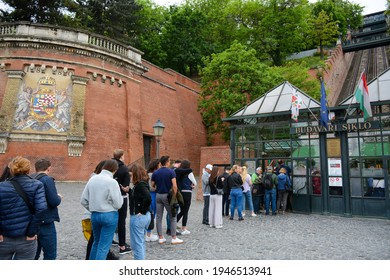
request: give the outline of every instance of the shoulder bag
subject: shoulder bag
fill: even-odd
[[[19,195],[24,200],[28,207],[32,215],[33,213],[34,215],[35,210],[33,206],[30,202],[27,195],[23,189],[17,181],[10,180],[12,181],[9,181],[12,185],[16,191]]]

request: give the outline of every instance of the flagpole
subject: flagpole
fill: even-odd
[[[361,79],[362,79],[363,74],[365,71],[363,70],[360,76],[359,81],[355,86],[353,93],[353,97],[352,95],[350,103],[346,111],[345,116],[343,120],[347,119],[346,118],[351,105],[354,97],[354,93],[355,93],[357,88],[359,84]]]
[[[311,110],[307,104],[305,103],[303,99],[302,98],[302,103],[305,104],[306,107],[316,120],[318,123],[318,120],[315,115]],[[287,81],[288,85],[291,87],[292,91],[294,90],[293,86]]]

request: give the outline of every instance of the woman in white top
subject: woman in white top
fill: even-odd
[[[249,210],[251,211],[251,215],[252,217],[257,216],[254,212],[254,210],[251,192],[252,184],[251,176],[248,173],[247,167],[246,166],[242,166],[242,171],[241,175],[243,183],[243,197],[242,202],[243,216],[245,216],[246,202],[247,201],[248,202]]]
[[[94,239],[89,260],[105,260],[109,251],[117,225],[118,219],[118,209],[123,205],[123,200],[118,183],[113,177],[113,175],[119,167],[115,160],[107,160],[103,165],[101,173],[91,177],[85,187],[81,197],[81,203],[87,210],[91,212],[91,220]]]

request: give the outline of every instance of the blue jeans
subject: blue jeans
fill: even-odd
[[[35,260],[38,260],[40,257],[41,251],[43,251],[43,260],[55,260],[57,256],[57,235],[55,226],[54,222],[50,222],[52,223],[44,223],[40,225],[40,230],[38,236],[38,244],[37,251],[35,256]]]
[[[234,213],[235,207],[237,207],[238,217],[241,218],[242,218],[242,199],[243,193],[241,189],[242,188],[234,188],[236,189],[231,189],[230,195],[231,199],[230,206],[230,213],[231,211],[230,217],[234,218]]]
[[[243,192],[242,206],[242,210],[245,211],[246,209],[246,202],[248,202],[249,209],[251,212],[254,211],[253,203],[252,198],[251,191],[246,191],[248,192]]]
[[[146,244],[144,236],[149,225],[151,220],[151,216],[149,211],[144,215],[131,215],[130,220],[130,235],[131,247],[133,252],[134,260],[143,260],[145,259],[146,251]]]
[[[91,216],[92,228],[94,237],[94,241],[92,247],[90,255],[90,260],[106,260],[107,255],[111,246],[115,231],[117,226],[118,220],[118,211],[113,211],[109,212],[92,212]]]
[[[269,214],[269,207],[271,201],[272,213],[272,214],[276,214],[276,188],[274,188],[270,190],[265,190],[265,210],[266,214]]]
[[[21,237],[13,238],[3,236],[3,242],[0,242],[0,260],[34,260],[35,255],[37,250],[37,241],[33,240],[27,241],[25,236]]]
[[[155,220],[156,214],[156,192],[152,191],[154,192],[150,192],[151,198],[150,213],[153,213],[153,216]],[[148,233],[152,232],[152,230],[147,230]],[[153,222],[154,224],[154,220],[152,221],[151,219],[151,223]]]

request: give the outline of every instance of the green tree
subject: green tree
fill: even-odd
[[[318,17],[321,11],[325,11],[328,16],[329,16],[330,20],[338,22],[339,32],[340,33],[345,35],[347,32],[347,30],[351,30],[356,29],[361,26],[363,18],[362,15],[363,7],[357,4],[352,3],[346,0],[320,0],[313,4],[312,12],[314,16]]]
[[[169,20],[167,21],[162,34],[163,38],[163,47],[167,54],[167,58],[164,67],[168,67],[173,69],[184,75],[192,77],[197,76],[202,62],[202,57],[210,54],[209,50],[209,43],[205,38],[204,33],[207,29],[207,23],[205,15],[198,9],[194,9],[188,4],[180,6],[170,6],[169,11]]]
[[[142,6],[138,4],[136,0],[74,0],[75,5],[73,5],[71,10],[74,14],[74,20],[79,23],[79,26],[86,29],[101,35],[107,36],[130,44],[135,44],[138,38],[137,36],[142,30],[138,23],[139,16],[139,12],[142,8]]]
[[[312,26],[313,34],[313,40],[317,43],[320,48],[320,52],[322,60],[324,57],[324,46],[330,44],[334,44],[337,38],[338,32],[338,22],[332,21],[325,11],[321,11],[318,16],[310,21]]]
[[[307,18],[310,12],[307,0],[264,0],[265,7],[264,14],[261,15],[261,20],[258,26],[254,28],[256,31],[253,35],[256,39],[256,50],[261,50],[267,54],[272,60],[274,65],[279,66],[283,64],[287,56],[303,49],[304,45],[304,41],[305,29],[307,29]]]
[[[225,140],[229,139],[229,132],[226,124],[221,121],[223,117],[229,116],[249,102],[263,94],[268,90],[282,81],[282,77],[272,73],[266,65],[261,63],[256,57],[256,51],[253,49],[249,49],[237,42],[233,42],[230,48],[218,54],[214,54],[210,57],[204,58],[205,68],[201,69],[202,91],[199,98],[198,109],[201,112],[203,120],[208,132],[208,140],[210,144],[213,134],[222,133]]]
[[[68,0],[54,0],[50,1],[46,0],[2,0],[1,2],[9,7],[9,9],[1,11],[0,16],[0,20],[3,21],[13,22],[18,21],[26,21],[36,23],[44,23],[61,25],[66,22],[65,17],[66,18],[65,14],[67,10]]]
[[[140,27],[140,31],[137,36],[136,44],[133,46],[139,49],[144,53],[143,58],[161,67],[164,65],[167,60],[167,54],[166,50],[163,45],[163,36],[162,36],[164,28],[168,19],[168,11],[165,7],[159,6],[150,0],[140,0],[136,1],[143,7],[139,12],[139,16],[138,21]]]

